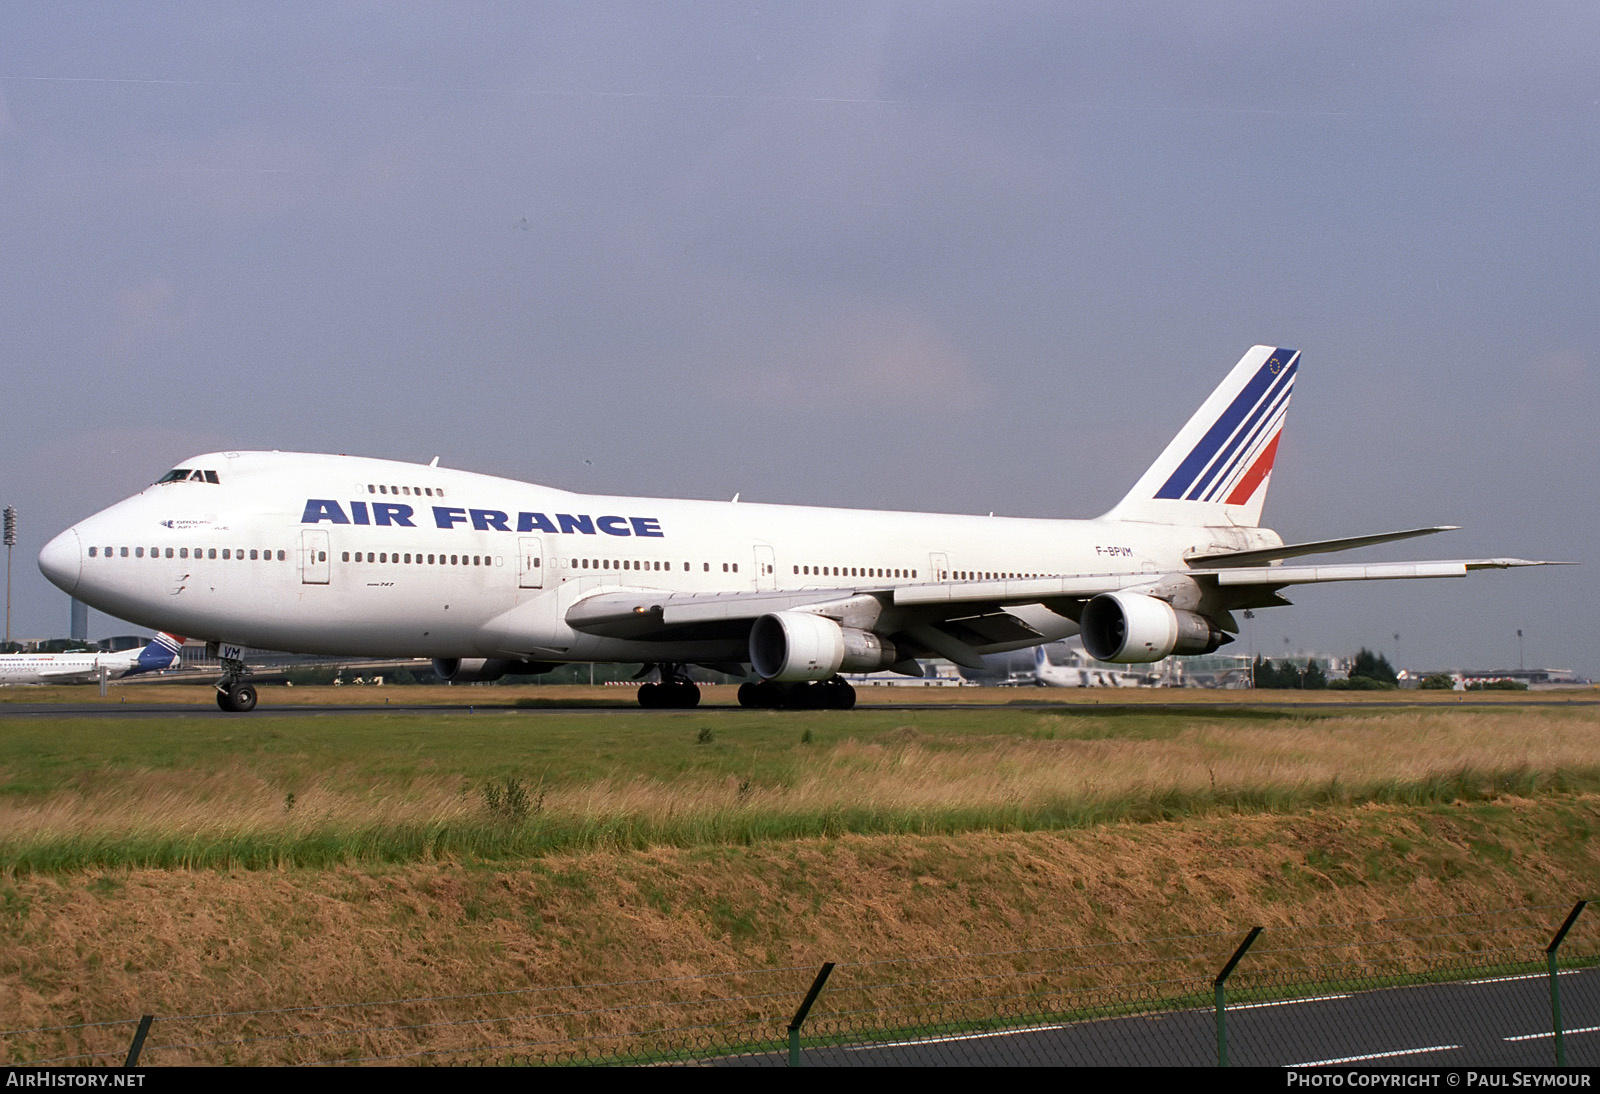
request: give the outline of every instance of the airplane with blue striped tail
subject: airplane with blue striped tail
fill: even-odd
[[[0,684],[70,684],[95,683],[103,679],[109,682],[178,667],[185,638],[161,632],[144,647],[115,653],[86,651],[79,652],[0,655]]]
[[[40,551],[40,570],[62,590],[114,617],[204,638],[222,661],[218,705],[238,712],[256,705],[245,662],[246,648],[344,656],[429,657],[447,680],[474,681],[586,662],[642,663],[641,705],[684,708],[700,702],[691,665],[747,676],[739,700],[749,707],[848,708],[856,698],[841,674],[888,670],[920,676],[919,658],[938,657],[976,668],[984,656],[1079,636],[1094,659],[1127,665],[1213,651],[1237,634],[1236,612],[1283,604],[1287,586],[1338,581],[1433,578],[1546,563],[1506,558],[1299,566],[1286,561],[1443,532],[1442,526],[1291,544],[1259,524],[1301,356],[1292,350],[1259,345],[1248,351],[1122,500],[1098,519],[1076,520],[874,511],[732,502],[587,495],[449,468],[354,456],[275,452],[221,452],[193,457],[138,494],[68,528]]]

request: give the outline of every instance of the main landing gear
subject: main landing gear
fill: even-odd
[[[687,709],[697,707],[701,697],[699,688],[691,681],[683,665],[664,663],[657,666],[662,682],[644,683],[637,692],[639,706],[648,709]]]
[[[784,684],[773,681],[745,683],[739,688],[738,699],[741,706],[749,709],[834,710],[848,710],[853,708],[856,702],[855,688],[838,676],[821,682]]]
[[[231,658],[220,658],[224,673],[223,679],[216,685],[216,698],[219,708],[226,712],[245,713],[253,710],[257,704],[257,693],[255,687],[243,681],[247,668],[242,660]]]

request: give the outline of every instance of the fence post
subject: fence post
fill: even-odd
[[[1565,1067],[1563,1035],[1557,965],[1557,952],[1566,935],[1588,903],[1580,900],[1574,906],[1546,949],[1548,965],[1555,1053],[1557,1066]]]
[[[1214,979],[1214,1001],[1217,1044],[1218,1066],[1228,1067],[1228,1056],[1225,1011],[1225,982],[1239,962],[1263,930],[1259,925],[1252,928],[1227,963]]]
[[[154,1019],[153,1015],[146,1014],[141,1018],[125,1059],[124,1068],[132,1068],[136,1066],[144,1042]]]
[[[800,1044],[800,1030],[810,1010],[835,966],[834,962],[827,962],[822,965],[802,1003],[793,1016],[788,1027],[788,1040],[789,1046],[788,1067],[801,1067]]]

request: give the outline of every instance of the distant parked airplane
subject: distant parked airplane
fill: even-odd
[[[94,683],[102,679],[115,680],[165,669],[177,665],[184,638],[161,632],[143,649],[111,653],[18,654],[0,655],[0,683]]]
[[[1056,665],[1049,660],[1046,645],[1034,646],[1034,681],[1038,686],[1057,688],[1100,687],[1139,687],[1145,682],[1141,674],[1100,665],[1074,655],[1074,659],[1085,663],[1070,665]]]

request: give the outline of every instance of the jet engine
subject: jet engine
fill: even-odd
[[[1080,618],[1080,634],[1086,651],[1097,660],[1116,663],[1155,662],[1173,653],[1186,654],[1209,653],[1233,639],[1198,613],[1176,609],[1165,601],[1138,593],[1117,592],[1100,594],[1086,604]]]
[[[756,674],[764,680],[791,682],[825,680],[840,672],[873,672],[899,662],[901,658],[894,645],[872,632],[842,626],[830,618],[803,612],[779,612],[762,616],[754,623],[749,640],[749,660]]]
[[[434,671],[441,679],[454,683],[466,683],[494,681],[507,674],[535,675],[544,673],[558,667],[560,663],[527,661],[504,659],[434,659],[432,663]]]

